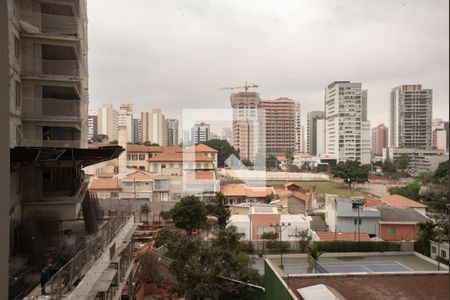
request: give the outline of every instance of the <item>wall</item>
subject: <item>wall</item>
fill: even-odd
[[[270,227],[270,224],[279,224],[280,222],[280,215],[278,214],[252,214],[251,216],[252,236],[252,240],[259,240],[259,237],[257,233],[257,228],[260,227]]]
[[[380,238],[386,241],[395,241],[404,240],[408,241],[411,240],[415,240],[417,237],[417,229],[415,224],[380,224]],[[391,228],[395,228],[394,227],[396,228],[396,233],[394,234],[390,232]]]
[[[273,300],[277,299],[284,300],[296,300],[298,299],[288,288],[286,284],[282,278],[278,276],[276,272],[273,269],[272,265],[266,260],[264,262],[264,272],[265,300]]]

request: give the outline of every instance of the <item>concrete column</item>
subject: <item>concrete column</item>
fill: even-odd
[[[10,1],[0,1],[0,92],[0,139],[3,143],[0,143],[0,200],[0,242],[3,246],[0,249],[0,281],[0,299],[8,299],[8,273],[9,267],[8,263],[9,253],[9,227],[10,193],[10,127],[10,97],[9,93],[10,89],[9,62],[9,35],[8,14],[7,3]]]

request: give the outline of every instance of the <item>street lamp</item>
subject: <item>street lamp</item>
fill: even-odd
[[[270,224],[270,228],[271,227],[275,228],[276,232],[278,231],[279,232],[280,246],[280,254],[281,266],[280,264],[281,269],[284,269],[283,258],[282,238],[282,232],[292,224],[290,222],[286,224],[287,223],[282,222],[281,224]]]

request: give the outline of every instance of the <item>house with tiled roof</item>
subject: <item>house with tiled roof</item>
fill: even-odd
[[[91,193],[96,193],[98,198],[100,199],[115,198],[119,198],[119,192],[122,190],[123,184],[122,180],[113,178],[97,178],[93,179],[88,188]]]
[[[417,224],[424,221],[428,220],[428,218],[412,208],[385,206],[376,207],[380,213],[380,219],[379,223],[380,229],[380,239],[387,241],[403,241],[401,240],[411,241],[416,240],[418,236],[418,231]]]
[[[123,184],[123,188],[118,196],[122,199],[138,199],[151,201],[153,197],[153,192],[154,176],[147,172],[139,170],[137,170],[125,176],[122,180]]]
[[[394,194],[396,195],[391,195],[380,199],[388,206],[395,207],[409,208],[413,208],[420,213],[425,216],[426,214],[426,210],[428,206],[403,196]]]
[[[285,213],[294,214],[306,214],[310,210],[314,208],[315,198],[314,199],[315,187],[313,186],[305,186],[303,187],[297,184],[293,183],[287,183],[283,185],[283,189],[277,189],[276,194],[279,199],[272,201],[273,204],[279,206]]]
[[[230,205],[234,205],[247,202],[264,202],[267,196],[272,195],[270,194],[275,194],[275,190],[271,187],[250,187],[243,183],[226,183],[221,186],[221,192],[224,196],[226,200],[226,203]]]

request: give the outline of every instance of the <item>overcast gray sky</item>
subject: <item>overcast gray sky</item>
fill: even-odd
[[[147,0],[88,0],[89,30],[90,108],[95,110],[103,101],[117,105],[122,102],[133,102],[137,112],[161,108],[167,117],[181,117],[183,108],[229,108],[229,91],[219,91],[219,87],[240,85],[247,81],[261,85],[258,90],[263,99],[289,97],[302,103],[304,115],[310,110],[323,110],[324,87],[334,80],[349,80],[363,83],[363,87],[369,90],[369,118],[374,126],[386,122],[390,89],[401,84],[419,83],[434,90],[434,117],[448,120],[449,100],[449,28],[449,0],[398,1],[392,0],[319,1],[315,0]]]

